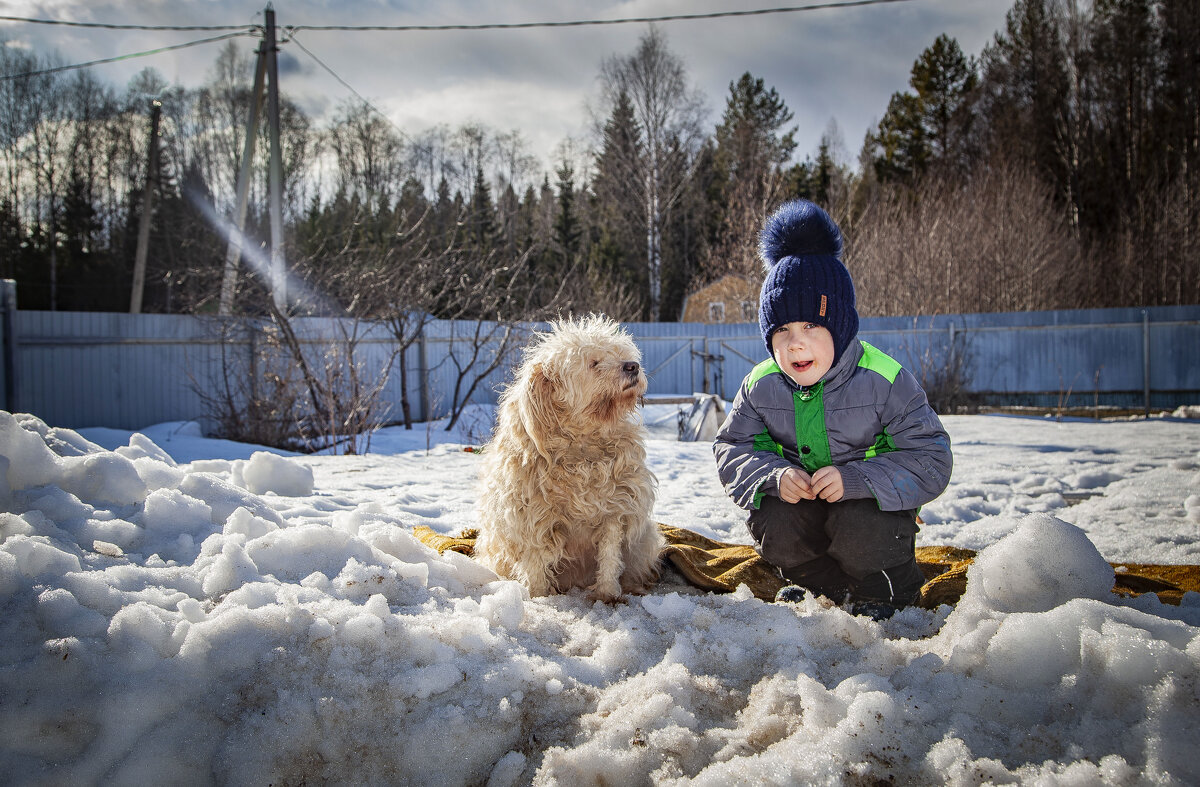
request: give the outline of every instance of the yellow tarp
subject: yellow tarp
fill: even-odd
[[[771,568],[750,546],[730,544],[712,540],[692,531],[659,523],[659,527],[668,542],[661,555],[689,582],[699,588],[716,592],[732,592],[740,584],[746,584],[759,599],[772,600],[783,583]],[[972,550],[943,546],[925,546],[916,548],[917,561],[927,580],[921,591],[920,606],[934,610],[938,605],[956,603],[966,588],[966,572],[976,553]],[[1117,575],[1113,593],[1131,597],[1153,591],[1163,602],[1177,605],[1185,591],[1200,591],[1200,566],[1121,563],[1112,563]],[[417,539],[441,553],[449,549],[470,556],[473,552],[476,530],[466,531],[459,536],[445,536],[419,525],[413,532]]]

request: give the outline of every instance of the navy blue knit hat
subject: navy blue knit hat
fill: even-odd
[[[768,269],[760,294],[759,323],[768,353],[772,354],[771,334],[780,327],[791,322],[808,322],[828,328],[832,336],[835,350],[835,365],[858,332],[859,322],[852,279],[841,259],[843,240],[839,228],[827,213],[813,202],[796,200],[784,204],[766,220],[760,236],[759,253]]]

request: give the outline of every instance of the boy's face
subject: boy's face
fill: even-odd
[[[828,329],[808,322],[791,322],[782,326],[773,333],[771,338],[774,358],[784,373],[800,386],[810,386],[816,384],[832,366],[835,353],[832,335]]]

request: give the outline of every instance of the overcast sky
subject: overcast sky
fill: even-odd
[[[1012,0],[905,0],[885,4],[706,20],[661,22],[670,49],[684,62],[694,85],[706,96],[714,125],[718,121],[732,82],[746,70],[776,89],[795,115],[799,159],[814,153],[823,132],[834,119],[843,135],[847,160],[856,158],[866,131],[877,123],[893,92],[906,89],[912,63],[942,32],[956,38],[966,54],[977,56],[1002,25]],[[480,122],[500,132],[519,131],[542,161],[551,161],[559,144],[569,138],[586,141],[589,127],[588,105],[598,97],[597,77],[605,57],[631,54],[647,28],[644,23],[585,27],[445,32],[300,32],[295,39],[410,134],[440,123]],[[727,0],[650,0],[571,2],[564,0],[520,0],[409,2],[400,0],[290,0],[274,4],[277,25],[421,25],[511,23],[663,16],[808,4]],[[263,23],[265,3],[218,0],[51,0],[37,3],[0,1],[0,15],[137,25],[234,25]],[[219,35],[213,32],[114,31],[0,21],[0,37],[75,64]],[[283,90],[317,119],[354,95],[293,42],[282,47],[280,82]],[[121,87],[140,69],[151,66],[169,80],[192,88],[208,78],[222,42],[93,67],[97,78]],[[235,40],[250,55],[258,42],[248,37]]]

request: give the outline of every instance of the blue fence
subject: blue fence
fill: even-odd
[[[960,364],[968,393],[980,403],[1044,406],[1052,405],[1077,406],[1098,404],[1122,407],[1170,408],[1200,402],[1200,306],[951,315],[861,319],[860,336],[927,380],[953,362]],[[654,387],[664,390],[705,390],[731,399],[746,373],[767,354],[757,325],[678,325],[676,335],[655,324],[629,325],[648,355],[647,367],[655,372]],[[689,332],[691,365],[683,364],[676,355]],[[671,358],[671,365],[656,370],[655,361]]]
[[[996,404],[1083,405],[1166,408],[1200,403],[1200,307],[1152,308],[862,319],[860,335],[919,375],[930,375],[953,360],[963,367],[968,390],[977,401]],[[241,387],[265,386],[267,326],[263,322],[186,316],[12,311],[0,312],[0,347],[5,348],[0,378],[4,410],[31,412],[51,425],[69,427],[105,426],[133,429],[168,420],[208,420],[212,399]],[[357,340],[355,359],[365,379],[388,379],[382,393],[389,420],[400,420],[401,364],[414,420],[445,416],[455,398],[460,369],[472,358],[474,323],[434,321],[426,326],[420,340],[401,356],[389,332],[380,326],[326,318],[296,319],[296,335],[315,359],[333,357],[351,336]],[[626,325],[642,351],[652,394],[716,393],[730,400],[747,372],[767,354],[756,324],[632,323]],[[515,353],[482,379],[470,401],[493,404],[517,357]],[[497,342],[486,343],[466,381],[494,359]],[[517,344],[540,325],[518,326]]]

